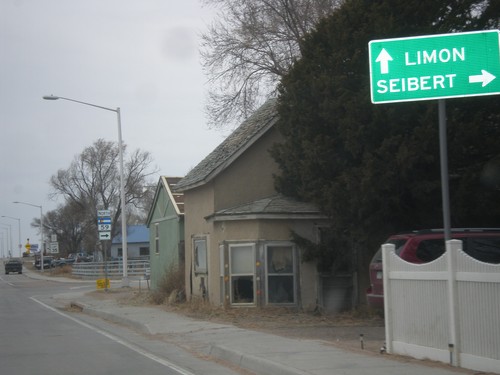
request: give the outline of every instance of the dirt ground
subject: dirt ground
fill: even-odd
[[[190,317],[214,322],[232,324],[241,328],[256,330],[288,337],[295,338],[323,340],[329,344],[353,350],[362,350],[380,355],[380,350],[384,345],[384,322],[382,317],[375,313],[367,311],[351,311],[334,315],[317,314],[302,312],[295,309],[271,307],[262,309],[250,308],[236,308],[226,309],[213,307],[203,303],[181,303],[169,304],[165,302],[161,304],[157,304],[153,295],[148,291],[139,291],[135,289],[121,290],[111,289],[107,292],[99,291],[90,292],[94,298],[114,298],[121,304],[130,305],[153,306]]]

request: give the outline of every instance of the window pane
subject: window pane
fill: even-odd
[[[272,274],[281,273],[293,273],[293,251],[292,247],[289,246],[285,247],[267,247],[267,257],[268,273]]]
[[[206,241],[204,240],[195,240],[194,243],[195,248],[194,251],[194,265],[195,271],[206,271],[207,269],[207,258]]]
[[[293,276],[268,276],[268,303],[294,303],[294,297]]]
[[[432,240],[425,240],[421,241],[417,248],[416,253],[417,258],[424,262],[430,262],[440,257],[445,251],[445,243],[443,239],[436,240],[434,239]]]
[[[253,246],[238,246],[236,247],[230,247],[231,255],[231,274],[254,274],[254,263]]]
[[[155,253],[159,254],[159,225],[157,222],[154,227],[155,229]]]
[[[232,299],[232,303],[254,303],[254,295],[253,276],[231,276]]]
[[[500,262],[500,239],[498,238],[489,237],[479,238],[472,237],[468,239],[463,238],[463,249],[465,253],[476,259],[481,261],[490,263],[499,264]]]

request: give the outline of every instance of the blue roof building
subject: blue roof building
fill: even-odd
[[[144,225],[129,225],[127,228],[127,255],[129,259],[136,258],[140,258],[149,257],[149,229]],[[111,248],[111,258],[118,258],[123,255],[122,250],[122,237],[121,232],[113,238]]]

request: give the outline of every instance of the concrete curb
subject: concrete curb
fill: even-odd
[[[72,301],[69,305],[78,307],[84,313],[93,316],[98,317],[111,322],[131,327],[140,332],[147,334],[152,334],[146,325],[135,320],[126,318],[122,316],[97,309],[95,309],[81,302]]]
[[[209,350],[209,355],[234,364],[238,366],[259,374],[288,375],[307,375],[307,373],[263,358],[252,355],[245,354],[238,351],[236,351],[224,346],[212,345]]]

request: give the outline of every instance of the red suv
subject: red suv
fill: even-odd
[[[403,259],[409,262],[418,264],[430,262],[440,257],[445,251],[444,231],[441,229],[430,229],[409,232],[390,236],[384,243],[395,244],[395,252]],[[500,228],[473,228],[469,229],[451,229],[451,238],[463,241],[463,251],[472,257],[476,259],[484,262],[497,264],[500,263]],[[369,267],[370,287],[367,291],[367,301],[369,306],[378,309],[383,309],[384,305],[383,299],[382,258],[381,247],[373,257]]]

